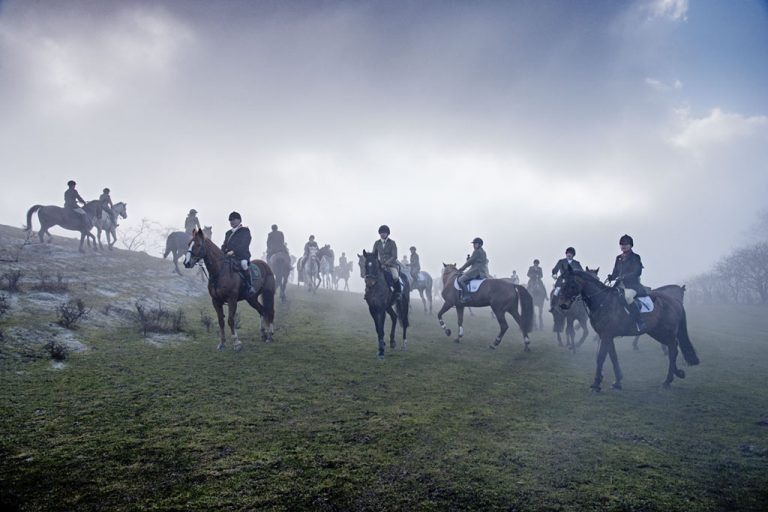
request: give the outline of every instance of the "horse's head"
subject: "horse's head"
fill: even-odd
[[[586,268],[586,272],[591,274],[598,278],[599,278],[599,267],[598,267],[594,269],[590,269],[587,265]]]
[[[206,238],[211,239],[212,237],[212,227],[210,226],[204,226],[203,231],[204,234]]]
[[[457,265],[455,263],[447,264],[443,263],[442,278],[443,285],[445,286],[452,276],[458,273]]]
[[[560,285],[561,289],[558,298],[558,304],[560,308],[567,309],[583,294],[593,294],[597,291],[594,287],[601,288],[605,288],[602,284],[597,276],[596,271],[593,272],[575,271],[569,266],[568,270],[561,277],[562,281]],[[591,293],[587,289],[593,290]]]
[[[121,217],[124,219],[127,219],[127,203],[122,202],[118,202],[113,206],[113,210]]]
[[[381,265],[379,261],[377,251],[370,253],[364,250],[361,259],[361,275],[365,280],[367,287],[375,284],[381,273]]]
[[[187,251],[184,258],[184,268],[193,268],[200,260],[205,258],[206,254],[206,237],[203,231],[195,229],[192,234],[192,238],[189,243]]]

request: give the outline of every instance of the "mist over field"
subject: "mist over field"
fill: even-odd
[[[128,202],[130,218],[120,228],[130,230],[147,218],[159,232],[180,228],[190,207],[221,241],[229,212],[237,209],[254,233],[253,253],[260,256],[271,223],[285,231],[290,251],[299,252],[310,234],[349,256],[372,246],[379,224],[389,224],[401,253],[417,245],[425,268],[435,274],[442,263],[463,261],[475,236],[484,238],[493,274],[523,273],[536,257],[547,272],[571,245],[582,263],[606,268],[614,261],[619,235],[631,233],[644,262],[647,285],[677,282],[707,270],[728,251],[745,242],[754,215],[765,207],[768,106],[768,9],[763,2],[721,3],[660,0],[629,2],[353,2],[39,2],[5,1],[0,4],[0,171],[7,182],[0,192],[0,222],[18,227],[32,204],[61,204],[67,180],[74,178],[83,197],[94,199],[108,186],[114,200]]]

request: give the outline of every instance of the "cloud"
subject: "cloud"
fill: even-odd
[[[678,90],[682,89],[682,84],[678,79],[671,83],[665,83],[657,79],[649,77],[646,77],[644,81],[646,85],[657,91],[666,92],[674,90]]]
[[[683,108],[676,111],[679,123],[681,127],[678,132],[671,137],[670,142],[675,146],[700,154],[710,148],[719,145],[726,144],[734,140],[761,135],[765,137],[768,133],[768,116],[746,116],[736,113],[723,112],[720,108],[714,108],[707,117],[697,118],[691,116],[689,109]]]
[[[687,13],[689,5],[688,0],[653,0],[649,6],[652,18],[665,18],[674,21],[687,21]]]
[[[135,6],[118,12],[111,13],[105,18],[69,20],[52,10],[37,12],[35,16],[10,19],[8,15],[0,27],[0,42],[4,54],[28,84],[28,89],[46,100],[49,105],[82,108],[99,106],[129,91],[131,85],[148,77],[161,75],[169,69],[182,48],[192,40],[191,30],[163,10]]]

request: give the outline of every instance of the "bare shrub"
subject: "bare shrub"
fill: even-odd
[[[72,299],[57,307],[58,318],[57,323],[62,326],[69,329],[75,328],[77,323],[88,316],[92,308],[87,308],[83,300],[78,298],[76,299]]]
[[[10,304],[9,304],[6,296],[4,295],[0,295],[0,319],[1,319],[7,314],[10,309]]]
[[[0,276],[0,284],[2,284],[2,288],[7,291],[13,293],[17,293],[21,291],[20,286],[20,281],[24,274],[22,270],[18,269],[14,269],[6,272]]]
[[[63,293],[69,291],[69,285],[64,279],[63,275],[60,271],[56,273],[56,278],[55,282],[45,270],[40,270],[39,273],[40,282],[32,285],[32,289],[51,293]]]
[[[176,333],[185,331],[185,314],[180,308],[175,311],[171,311],[165,308],[159,302],[157,307],[150,307],[141,301],[135,302],[136,312],[136,318],[139,324],[141,331],[145,337],[149,332],[160,333]]]
[[[68,354],[68,350],[66,346],[58,341],[52,339],[46,343],[44,347],[45,351],[49,353],[51,358],[56,361],[64,361]]]
[[[213,320],[211,316],[205,311],[201,309],[200,314],[201,320],[201,324],[205,327],[207,332],[210,332],[210,330],[212,326]]]

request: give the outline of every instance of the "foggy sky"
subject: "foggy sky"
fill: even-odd
[[[127,201],[130,218],[120,228],[129,228],[144,218],[181,229],[186,212],[193,207],[221,242],[230,210],[238,210],[254,235],[251,253],[260,256],[272,222],[284,230],[291,252],[299,251],[310,234],[349,256],[372,247],[379,224],[388,223],[401,255],[416,244],[424,267],[436,277],[442,263],[462,262],[475,235],[484,238],[492,273],[505,277],[515,268],[522,276],[534,258],[540,258],[546,274],[570,244],[583,264],[609,271],[622,234],[630,233],[645,264],[644,283],[651,286],[680,281],[704,270],[741,242],[757,212],[768,206],[768,10],[765,3],[670,0],[627,2],[427,2],[139,2],[130,1],[0,2],[0,169],[4,182],[0,196],[0,223],[20,226],[31,204],[62,204],[67,181],[74,178],[83,197],[96,199],[104,186],[111,188],[114,201]]]

